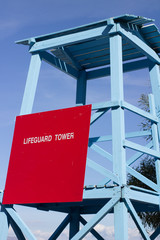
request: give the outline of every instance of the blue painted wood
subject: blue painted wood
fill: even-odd
[[[68,46],[68,49],[72,52],[74,57],[78,56],[82,54],[82,55],[88,53],[86,52],[91,52],[99,50],[106,48],[108,48],[109,44],[108,39],[105,37],[101,37],[103,38],[100,38],[96,40],[89,42],[87,41],[83,42],[80,44]]]
[[[80,104],[85,105],[86,99],[86,83],[87,85],[86,77],[86,73],[83,69],[83,71],[80,71],[79,74],[77,81],[76,96],[76,104]]]
[[[143,152],[138,152],[135,154],[127,160],[127,163],[129,166],[142,157],[144,154]],[[152,140],[151,142],[150,142],[144,147],[148,148],[152,148],[153,146]]]
[[[93,144],[89,147],[98,153],[102,156],[106,158],[112,162],[112,155],[106,151],[102,148],[96,145],[97,144]]]
[[[87,190],[85,187],[83,194],[83,198],[86,199],[104,199],[102,198],[106,199],[106,197],[109,199],[114,197],[116,192],[117,193],[119,194],[120,188],[121,187],[112,187],[114,186],[110,187],[107,187],[103,185],[103,188],[97,188],[97,184],[95,187],[94,185],[94,188]]]
[[[155,122],[158,123],[158,118],[155,116],[154,116],[151,114],[143,110],[128,103],[124,101],[123,102],[122,100],[121,105],[124,109],[126,109],[138,115],[150,120]]]
[[[124,122],[124,110],[120,107],[116,108],[112,108],[112,139],[113,165],[113,169],[114,173],[118,176],[120,183],[120,185],[126,183],[125,168],[125,150],[123,147],[123,141],[125,137]],[[120,36],[117,35],[110,38],[110,45],[111,67],[111,100],[114,101],[122,101],[123,99],[123,84],[122,63],[122,41]]]
[[[3,191],[1,189],[0,191],[0,205],[2,203],[3,195]]]
[[[93,29],[98,28],[104,26],[106,26],[108,18],[104,20],[100,21],[89,24],[84,25],[74,28],[64,30],[57,32],[52,33],[38,36],[34,37],[35,41],[37,41],[37,42],[49,39],[54,38],[61,36],[68,35],[72,33],[81,32],[89,29]],[[18,44],[22,44],[26,45],[30,43],[27,43],[33,38],[27,38],[29,39],[25,39],[17,41],[15,42]]]
[[[127,240],[127,206],[130,210],[143,236],[147,239],[145,233],[141,227],[127,198],[126,204],[119,201],[120,197],[128,198],[129,194],[139,201],[146,202],[153,197],[153,202],[157,204],[158,195],[153,195],[153,191],[149,193],[150,197],[146,200],[146,191],[141,189],[130,192],[126,190],[126,194],[123,194],[126,182],[126,167],[129,172],[158,192],[157,185],[144,177],[129,166],[144,154],[148,154],[156,158],[156,168],[158,172],[158,180],[160,169],[159,160],[160,156],[158,142],[157,123],[160,137],[160,102],[159,98],[160,94],[160,79],[159,66],[154,63],[160,63],[159,57],[155,51],[159,51],[160,44],[157,41],[159,37],[157,29],[152,34],[150,27],[143,28],[141,24],[152,20],[134,16],[126,15],[89,25],[52,34],[37,37],[32,40],[32,38],[23,41],[20,43],[30,45],[30,52],[37,52],[32,57],[27,82],[23,101],[21,109],[21,114],[31,113],[32,109],[38,77],[41,61],[43,60],[69,75],[77,79],[76,105],[84,105],[86,98],[86,81],[92,79],[111,75],[111,101],[92,105],[92,110],[96,111],[91,118],[91,125],[97,120],[106,112],[111,109],[112,119],[112,136],[100,136],[90,139],[89,146],[98,153],[113,162],[113,172],[90,160],[87,162],[91,167],[106,177],[103,181],[103,184],[111,180],[119,184],[122,189],[114,187],[109,190],[106,188],[91,186],[86,187],[84,191],[84,196],[89,200],[104,198],[112,198],[108,204],[98,212],[92,220],[78,233],[79,227],[79,212],[74,213],[74,209],[71,210],[70,239],[82,239],[92,228],[96,224],[108,213],[109,209],[114,207],[115,223],[115,240]],[[155,115],[153,100],[150,100],[151,104],[151,112],[148,113],[134,106],[123,101],[123,72],[127,72],[145,68],[149,66],[153,92],[155,96],[156,113]],[[146,147],[125,140],[125,138],[130,138],[150,135],[151,131],[125,133],[124,113],[124,109],[128,110],[143,117],[152,121],[152,134],[153,140]],[[68,64],[48,52],[43,50],[52,50],[54,47],[63,49],[71,64]],[[23,240],[24,224],[14,216],[13,225],[19,239]],[[103,149],[93,143],[102,141],[112,141],[112,155]],[[127,160],[128,167],[126,164],[125,147],[140,151]],[[51,239],[56,239],[56,236],[63,230],[70,220],[67,217],[53,235]],[[122,65],[122,61],[134,60],[145,55],[149,59],[127,62]],[[27,239],[34,239],[34,237],[27,231]],[[101,67],[100,69],[90,71],[90,68]],[[151,48],[146,44],[146,40],[151,43]],[[64,211],[69,211],[64,203]],[[74,208],[77,203],[73,203]],[[121,25],[123,21],[123,28]]]
[[[141,222],[141,221],[134,208],[130,200],[126,197],[125,200],[126,204],[131,215],[134,221],[142,236],[145,240],[150,240],[150,239],[147,232],[146,231],[144,227]]]
[[[115,205],[114,210],[114,223],[115,229],[114,227],[115,231],[115,240],[128,239],[128,214],[127,209],[124,203],[125,202],[119,202]],[[125,224],[124,222],[125,220]]]
[[[111,141],[112,139],[112,135],[107,135],[109,136],[100,136],[89,138],[89,146],[90,146],[96,142],[100,142]]]
[[[139,53],[140,52],[136,52],[130,55],[123,56],[123,61],[130,61],[128,60],[132,61],[130,60],[136,60],[137,59],[138,60],[140,58],[144,58],[144,55]]]
[[[107,110],[100,110],[96,111],[93,115],[92,113],[91,118],[90,125],[91,125],[101,117]],[[108,110],[109,110],[109,109],[108,108]]]
[[[103,63],[103,61],[105,65],[109,64],[109,60],[110,60],[109,56],[109,52],[105,53],[107,54],[101,55],[101,54],[100,52],[98,57],[91,58],[87,58],[80,61],[78,62],[82,65],[80,66],[84,66],[85,68],[85,65],[87,69],[88,67],[86,66],[90,66],[89,67],[94,65],[96,63]],[[97,55],[99,54],[94,54]]]
[[[124,109],[120,107],[116,108],[112,108],[111,114],[112,116],[112,145],[113,167],[113,173],[117,176],[119,181],[119,185],[121,186],[126,184],[126,161],[125,150],[123,147],[123,141],[125,138],[125,132],[124,113]],[[123,101],[124,96],[123,93],[123,81],[122,58],[122,40],[121,36],[117,35],[110,36],[110,53],[111,75],[111,101]],[[114,208],[114,218],[115,236],[115,240],[122,240],[120,239],[127,240],[128,238],[128,221],[127,210],[124,203],[118,202]]]
[[[94,237],[98,240],[105,240],[95,229],[91,229],[91,231],[90,231]],[[82,224],[85,225],[87,224],[87,221],[81,216],[80,215],[80,219],[79,219]]]
[[[67,44],[71,44],[83,41],[90,40],[96,38],[102,37],[102,35],[106,29],[107,28],[106,26],[102,26],[95,29],[90,29],[85,31],[74,33],[67,35],[56,37],[52,39],[45,40],[38,42],[37,42],[31,47],[30,51],[31,53],[37,51],[46,50],[51,49],[57,47],[66,46]],[[110,28],[109,26],[108,30]]]
[[[80,64],[78,62],[73,56],[72,53],[67,49],[69,48],[66,48],[62,47],[62,49],[67,58],[70,59],[71,62],[73,66],[79,70],[82,70],[82,68]]]
[[[109,109],[113,107],[119,107],[120,106],[120,102],[118,101],[105,101],[107,102],[96,103],[92,104],[92,110],[96,110]]]
[[[99,142],[112,141],[112,135],[108,135],[106,136],[100,136],[89,138],[89,146],[90,146],[96,142]],[[142,137],[147,136],[151,136],[151,131],[141,131],[137,132],[133,132],[127,133],[125,135],[126,140],[128,138]]]
[[[128,198],[132,201],[133,200],[137,201],[144,202],[144,198],[145,200],[146,205],[148,202],[148,204],[152,203],[153,205],[151,206],[155,205],[159,205],[158,196],[157,192],[150,190],[142,188],[135,186],[124,186],[124,188],[122,190],[122,195],[123,199]]]
[[[82,54],[76,57],[76,59],[78,62],[83,64],[84,63],[89,62],[93,62],[95,58],[100,59],[100,57],[107,56],[109,55],[109,48],[110,47],[106,48],[92,52],[87,53],[82,55]],[[93,58],[93,61],[92,60]]]
[[[69,223],[70,221],[70,216],[69,213],[58,227],[54,233],[50,236],[48,240],[56,240],[60,235]]]
[[[73,238],[77,233],[78,231],[79,233],[80,223],[79,218],[80,216],[79,207],[73,207],[72,209],[71,207],[70,215],[70,219],[69,234],[69,240]]]
[[[9,221],[14,232],[18,240],[26,240],[26,239],[23,234],[21,230],[18,225],[14,222],[12,218],[9,217]]]
[[[159,65],[155,64],[151,62],[150,61],[149,71],[150,75],[150,79],[152,88],[152,92],[154,96],[156,110],[156,114],[159,120],[158,124],[159,140],[160,142],[160,97],[159,99],[160,93],[160,74]]]
[[[31,113],[32,111],[33,104],[34,102],[35,94],[37,86],[40,69],[41,63],[41,59],[39,55],[40,54],[33,54],[31,58],[30,66],[29,69],[26,84],[24,93],[21,107],[20,114],[20,115],[27,114]]]
[[[83,64],[80,65],[82,66],[86,69],[90,69],[94,68],[98,67],[96,68],[101,67],[107,65],[111,64],[110,63],[109,58],[107,57],[102,58],[101,60],[99,59],[93,61],[95,62],[90,63],[90,62]]]
[[[153,157],[160,158],[160,153],[154,150],[150,149],[148,149],[148,148],[138,144],[132,142],[127,140],[125,140],[123,146],[134,150],[137,151],[147,154]]]
[[[123,72],[127,72],[143,69],[149,67],[149,62],[146,58],[145,60],[140,60],[132,62],[126,63],[123,64]],[[110,67],[105,67],[100,69],[94,70],[87,72],[87,80],[90,80],[103,77],[111,75],[110,74]]]
[[[134,46],[139,50],[152,61],[156,63],[160,64],[160,59],[158,55],[143,41],[141,39],[131,32],[127,31],[123,28],[119,25],[121,24],[117,24],[117,31],[124,37],[134,45],[132,46]]]
[[[151,36],[149,35],[153,33],[155,34],[157,30],[158,32],[157,26],[156,28],[155,24],[151,24],[148,26],[143,26],[141,29],[142,34],[147,37],[149,36],[147,35]]]
[[[148,130],[144,131],[140,131],[127,133],[125,134],[125,138],[133,138],[138,137],[151,136],[151,131],[150,130],[146,131]]]
[[[82,228],[72,239],[73,240],[78,240],[76,239],[80,240],[83,239],[90,230],[104,218],[107,214],[115,205],[119,200],[120,199],[120,195],[119,197],[117,193],[117,196],[111,199],[97,214]]]
[[[157,238],[160,234],[160,227],[158,227],[152,234],[150,237],[151,240],[153,240]]]
[[[119,184],[119,181],[116,175],[109,170],[105,168],[97,163],[88,158],[87,159],[87,166],[91,168],[101,174],[105,176],[106,177],[106,181],[111,180],[116,183]]]
[[[132,168],[128,166],[127,165],[127,170],[129,174],[130,174],[141,181],[142,182],[151,188],[156,191],[158,191],[158,187],[157,184],[156,184],[147,178],[145,177],[141,174]]]
[[[158,135],[158,131],[157,124],[153,123],[152,124],[152,135],[153,147],[155,151],[159,152],[159,146]],[[160,194],[160,159],[155,158],[157,159],[155,159],[156,176],[158,191]],[[154,97],[151,93],[149,96],[150,112],[155,116],[156,116],[156,112],[155,105]],[[160,195],[159,197],[159,204],[160,202]],[[160,209],[160,204],[159,206],[159,211]]]
[[[15,211],[11,208],[6,207],[5,209],[6,211],[9,215],[14,221],[21,230],[25,237],[29,240],[36,240],[35,236],[32,234],[27,226],[18,215]]]
[[[42,60],[43,60],[49,64],[53,66],[63,72],[71,76],[72,77],[77,79],[78,78],[78,74],[79,74],[77,70],[68,64],[59,59],[51,54],[45,51],[41,52],[40,51],[40,56]]]
[[[2,210],[1,208],[0,215],[0,240],[7,240],[8,232],[9,224],[7,216]]]

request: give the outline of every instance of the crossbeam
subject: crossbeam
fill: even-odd
[[[158,64],[160,64],[160,59],[156,52],[143,41],[138,37],[136,32],[134,31],[125,30],[120,24],[117,24],[117,31],[127,40],[132,43],[132,45],[136,47],[139,50],[152,61]]]
[[[109,26],[104,26],[97,28],[83,31],[74,33],[71,33],[67,35],[57,37],[47,40],[42,40],[44,41],[37,42],[31,47],[30,52],[33,53],[31,52],[46,50],[63,46],[66,46],[67,44],[71,44],[83,41],[92,40],[90,39],[98,38],[102,37],[104,33],[105,32],[109,31],[111,27]]]
[[[116,195],[118,196],[114,197],[105,205],[104,206],[88,223],[70,240],[78,240],[76,239],[80,240],[84,238],[90,230],[102,220],[115,205],[120,199],[120,196]]]
[[[68,64],[56,57],[52,54],[51,54],[46,51],[43,51],[39,53],[42,60],[53,66],[63,72],[67,74],[76,79],[77,79],[79,74],[77,70]]]

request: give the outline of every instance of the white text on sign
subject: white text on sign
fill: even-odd
[[[74,139],[74,132],[70,132],[72,133],[57,134],[55,134],[55,141],[59,141],[64,140]]]

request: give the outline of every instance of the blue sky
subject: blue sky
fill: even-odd
[[[0,44],[1,48],[0,63],[0,189],[4,189],[4,186],[10,151],[13,133],[15,117],[19,114],[26,79],[30,60],[30,55],[26,46],[20,45],[16,45],[15,41],[34,36],[55,32],[112,17],[125,14],[133,14],[155,19],[155,23],[160,29],[160,4],[159,0],[136,0],[132,1],[124,0],[119,1],[115,0],[110,1],[106,0],[83,0],[79,1],[73,0],[31,0],[27,1],[13,0],[15,1],[6,0],[1,2],[0,15]],[[75,80],[67,76],[62,73],[58,72],[44,64],[41,71],[33,111],[42,111],[66,107],[73,106],[75,102]],[[149,91],[149,87],[145,77],[149,79],[146,72],[140,72],[136,74],[125,74],[124,79],[126,83],[125,91],[127,98],[135,103],[139,97],[140,93]],[[87,100],[88,102],[104,100],[110,96],[106,94],[105,87],[108,88],[105,79],[101,79],[98,85],[96,81],[93,81],[88,84],[88,93]],[[43,229],[41,220],[39,224],[42,226],[38,228],[37,217],[37,211],[31,211],[32,217],[32,228],[37,234],[39,240],[43,240],[50,230],[45,227],[44,234],[40,231]],[[49,218],[44,216],[45,221],[54,218],[51,213]],[[133,93],[133,82],[137,90],[136,93]],[[23,216],[27,211],[19,209]],[[30,224],[29,218],[25,215],[27,223]],[[138,238],[133,236],[129,239],[133,240]],[[127,83],[128,78],[129,79],[133,80]],[[110,240],[112,238],[110,234]],[[112,227],[111,225],[107,227]]]

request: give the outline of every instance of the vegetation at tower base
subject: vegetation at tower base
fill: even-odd
[[[155,161],[155,159],[151,157],[145,156],[146,157],[142,158],[139,164],[136,168],[133,168],[138,172],[139,172],[146,177],[152,181],[156,183]],[[141,212],[137,214],[140,216],[140,217],[144,226],[147,227],[151,227],[149,228],[155,229],[158,227],[160,227],[160,212]],[[141,187],[146,189],[150,189],[150,188],[140,181],[131,175],[129,173],[128,178],[128,185],[133,185]],[[139,106],[144,110],[149,112],[149,105],[148,96],[147,96],[144,94],[142,94],[139,101]],[[140,125],[141,129],[145,130],[149,130],[151,127],[151,122],[148,120],[143,120]],[[149,137],[146,137],[146,141],[147,141],[151,140],[151,136],[147,136]]]

